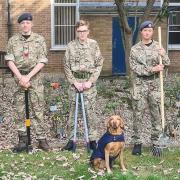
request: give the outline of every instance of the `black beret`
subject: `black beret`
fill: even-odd
[[[18,23],[20,23],[24,20],[27,20],[32,21],[33,18],[32,17],[31,13],[24,13],[20,15],[18,19]]]
[[[145,28],[154,28],[153,22],[151,21],[143,21],[145,22],[141,23],[139,30],[141,31]]]

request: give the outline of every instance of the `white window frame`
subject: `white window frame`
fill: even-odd
[[[176,3],[175,2],[171,2],[170,1],[169,6],[180,6],[180,2]],[[162,1],[164,0],[160,0]]]
[[[80,20],[79,19],[79,0],[76,0],[76,3],[55,3],[55,0],[51,0],[51,50],[56,50],[54,51],[60,50],[64,50],[66,49],[66,45],[55,45],[55,31],[54,18],[54,14],[55,6],[75,6],[76,8],[76,21]]]
[[[180,50],[180,44],[169,44],[169,41],[168,43],[168,50]],[[180,34],[180,31],[170,31],[169,29],[170,25],[168,22],[168,42],[169,40],[169,33],[172,32],[179,32]],[[179,12],[180,14],[180,11],[178,10],[174,12]],[[169,23],[169,18],[168,21]],[[178,26],[180,26],[179,24]]]

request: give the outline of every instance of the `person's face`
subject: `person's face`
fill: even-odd
[[[154,32],[153,28],[144,28],[141,32],[141,36],[142,40],[148,40],[152,39],[153,35],[153,30]]]
[[[88,27],[84,25],[85,26],[81,26],[76,29],[76,34],[80,41],[83,42],[87,40],[89,33]]]
[[[33,26],[32,21],[27,20],[23,20],[20,24],[20,28],[21,32],[26,34],[30,32],[31,32],[32,26]]]

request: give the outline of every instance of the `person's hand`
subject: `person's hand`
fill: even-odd
[[[22,75],[19,81],[19,84],[23,86],[27,86],[25,85],[28,84],[30,80],[30,78],[26,75]]]
[[[31,85],[29,81],[26,85],[25,83],[25,87],[24,85],[23,87],[26,91]]]
[[[83,83],[83,90],[87,90],[87,89],[91,88],[92,84],[90,81],[87,81]]]
[[[27,89],[31,86],[30,82],[26,83],[27,84],[22,84],[20,81],[19,84],[23,89]]]
[[[83,86],[82,83],[75,82],[74,85],[76,89],[80,92],[84,91],[83,90]]]
[[[23,75],[23,77],[22,75],[19,81],[20,86],[26,89],[27,89],[31,86],[30,82],[30,78],[27,76]]]
[[[160,65],[157,65],[152,68],[152,72],[158,72],[163,71],[164,67],[164,65],[162,64],[158,64]]]
[[[164,49],[165,48],[159,48],[158,52],[160,56],[164,56],[166,52]]]

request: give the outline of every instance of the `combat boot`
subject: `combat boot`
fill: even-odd
[[[39,142],[38,148],[43,150],[44,151],[49,151],[50,149],[50,148],[49,144],[48,144],[46,139],[38,139],[38,144]]]
[[[90,149],[94,151],[96,150],[97,146],[97,145],[96,141],[90,141]]]
[[[73,141],[71,140],[69,140],[67,144],[61,149],[61,151],[68,150],[69,151],[73,151]]]
[[[12,151],[15,153],[19,153],[23,151],[27,151],[27,149],[28,145],[27,147],[28,139],[27,135],[19,135],[18,134],[19,140],[18,144],[14,147]]]
[[[132,155],[141,155],[142,151],[141,153],[142,144],[135,144],[132,151]]]

